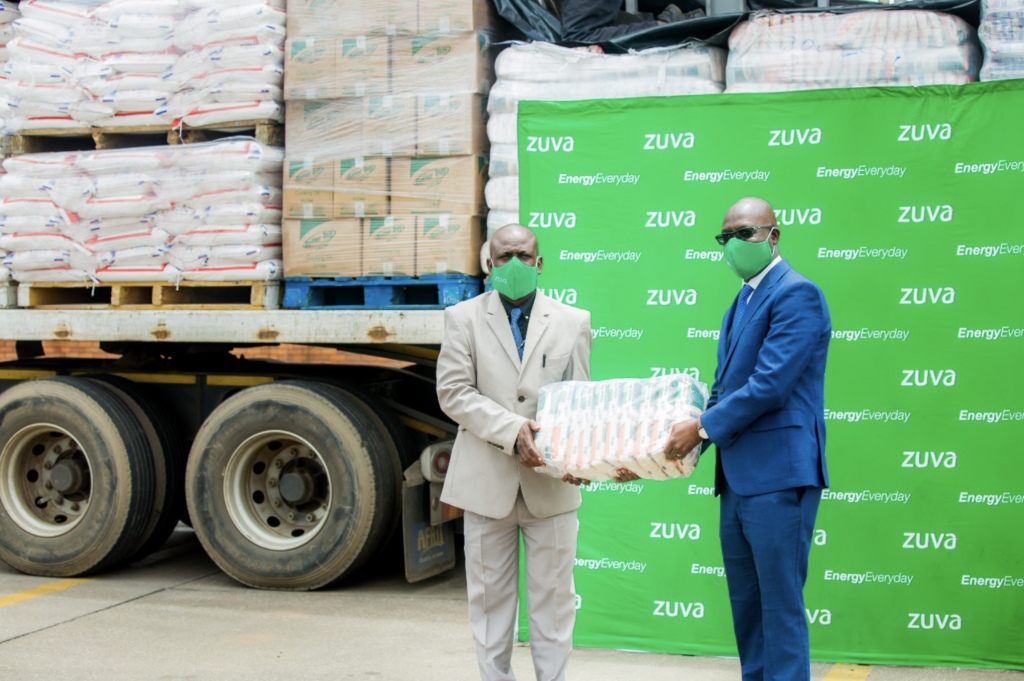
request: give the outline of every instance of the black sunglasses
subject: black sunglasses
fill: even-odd
[[[729,232],[725,232],[715,235],[715,238],[720,245],[724,246],[731,238],[739,238],[744,241],[748,241],[757,231],[765,229],[771,229],[775,226],[764,226],[760,227],[745,227]]]

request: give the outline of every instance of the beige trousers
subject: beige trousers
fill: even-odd
[[[547,518],[536,518],[529,510],[520,492],[511,514],[502,519],[492,519],[467,511],[465,515],[465,545],[470,623],[476,646],[482,681],[514,681],[511,662],[518,605],[519,529],[523,534],[526,554],[527,594],[531,649],[537,681],[563,681],[572,647],[572,638],[576,612],[573,576],[578,530],[577,511],[573,511]]]

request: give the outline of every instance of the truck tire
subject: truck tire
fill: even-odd
[[[212,559],[229,575],[245,585],[268,589],[309,590],[323,587],[357,569],[374,551],[392,523],[396,489],[388,442],[362,407],[330,387],[307,381],[282,381],[249,388],[229,398],[211,413],[196,435],[186,470],[186,498],[197,536]]]
[[[155,474],[154,506],[148,523],[140,540],[141,544],[125,562],[131,563],[140,560],[162,547],[170,536],[185,508],[184,483],[186,456],[183,442],[176,427],[168,416],[168,412],[150,395],[142,391],[131,381],[117,376],[105,375],[91,375],[86,378],[100,382],[116,395],[132,412],[138,420],[149,443],[152,455]]]
[[[137,547],[149,521],[155,495],[155,476],[150,449],[139,421],[113,392],[96,382],[80,378],[49,378],[22,382],[0,394],[0,560],[27,574],[55,577],[72,577],[99,571],[124,561]]]

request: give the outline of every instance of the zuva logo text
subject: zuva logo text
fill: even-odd
[[[953,533],[939,533],[905,532],[903,534],[905,538],[903,545],[903,549],[936,549],[955,550],[957,547],[957,535]]]
[[[777,221],[780,225],[789,226],[796,224],[802,225],[806,224],[817,225],[821,224],[822,212],[820,208],[809,208],[807,209],[788,209],[774,210]]]
[[[676,289],[671,290],[648,290],[649,298],[646,305],[657,305],[666,306],[674,304],[679,305],[683,304],[690,305],[696,305],[698,295],[696,290],[692,289]]]
[[[689,210],[683,210],[681,211],[651,211],[647,212],[647,221],[645,226],[648,228],[678,226],[683,225],[689,227],[695,226],[696,216],[695,211]]]
[[[820,143],[822,138],[822,130],[819,128],[809,128],[811,129],[770,130],[771,137],[767,146],[791,146],[795,144],[802,145],[807,144],[816,145]]]
[[[903,370],[904,377],[900,386],[907,387],[912,387],[937,386],[942,385],[950,388],[956,384],[956,372],[951,369],[946,369],[942,370]]]
[[[691,132],[684,133],[650,134],[645,135],[646,140],[643,149],[646,150],[663,150],[671,148],[676,149],[682,148],[689,149],[693,148],[695,143],[695,135]]]
[[[904,305],[941,304],[951,304],[955,302],[955,290],[950,287],[942,287],[938,288],[902,288],[902,297],[899,304]]]
[[[575,213],[544,213],[530,212],[530,218],[529,227],[546,229],[550,227],[571,229],[575,227],[577,223],[577,217]]]
[[[557,137],[538,137],[530,136],[528,139],[527,152],[557,152],[561,151],[566,152],[573,152],[575,145],[573,136]]]
[[[901,212],[898,223],[922,223],[926,221],[933,223],[937,221],[946,222],[952,222],[955,211],[951,205],[936,205],[934,206],[902,206],[898,208]]]
[[[667,601],[658,601],[654,601],[655,608],[653,614],[655,616],[677,617],[681,615],[683,617],[703,618],[705,613],[705,606],[701,603],[690,603]]]
[[[938,468],[943,467],[949,469],[956,468],[958,456],[955,452],[906,451],[901,454],[905,457],[901,467],[908,468]]]
[[[941,124],[907,125],[900,125],[900,133],[898,137],[898,141],[922,141],[926,139],[931,140],[939,139],[943,140],[947,140],[951,139],[952,131],[952,126],[948,123]]]
[[[910,621],[908,625],[908,629],[933,629],[937,627],[940,629],[947,629],[957,631],[962,629],[962,617],[957,614],[909,613]]]

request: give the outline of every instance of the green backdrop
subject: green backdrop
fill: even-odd
[[[593,379],[689,372],[712,384],[720,321],[742,283],[722,261],[714,239],[726,209],[741,196],[762,196],[778,211],[781,255],[825,290],[834,328],[826,379],[827,455],[832,483],[821,504],[805,594],[814,660],[868,663],[1024,667],[1024,390],[1024,219],[1024,80],[956,87],[833,90],[761,95],[722,95],[558,103],[522,102],[519,109],[520,219],[538,233],[545,265],[540,284],[548,294],[593,313]],[[709,655],[736,655],[718,533],[718,501],[712,494],[714,463],[709,452],[691,480],[592,485],[584,494],[575,578],[578,597],[576,645]]]

